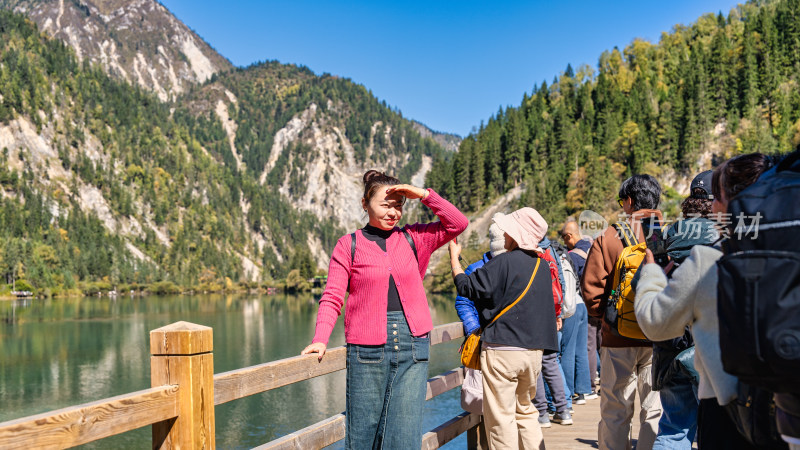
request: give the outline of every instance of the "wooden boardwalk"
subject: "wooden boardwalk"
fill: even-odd
[[[585,405],[574,405],[573,424],[568,426],[552,423],[552,427],[543,429],[545,444],[547,449],[582,449],[597,448],[597,435],[598,423],[600,419],[600,398],[587,400]]]
[[[573,416],[574,425],[564,426],[553,423],[551,427],[543,430],[545,445],[548,450],[584,449],[597,448],[597,431],[600,418],[600,398],[588,400],[585,405],[573,405],[575,412]],[[639,427],[639,402],[637,396],[635,409],[632,421],[632,434],[634,447]],[[696,441],[691,448],[697,449]]]
[[[591,400],[587,400],[585,405],[574,405],[573,425],[566,426],[553,423],[551,427],[543,429],[545,445],[548,450],[559,449],[583,449],[598,448],[597,441],[597,432],[600,419],[600,397]],[[638,400],[637,407],[632,420],[634,439],[638,434]]]

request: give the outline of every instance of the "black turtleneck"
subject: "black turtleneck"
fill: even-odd
[[[362,235],[369,240],[375,242],[385,253],[387,248],[386,244],[386,240],[393,232],[393,230],[383,230],[368,224],[362,229]],[[402,305],[400,301],[399,294],[394,280],[392,275],[390,275],[388,292],[387,295],[387,312],[396,311],[402,311]]]

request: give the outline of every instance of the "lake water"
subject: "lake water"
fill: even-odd
[[[218,373],[297,355],[313,337],[317,305],[312,295],[196,295],[198,296],[93,298],[45,300],[0,301],[0,422],[140,390],[150,388],[149,331],[177,321],[186,321],[212,327],[214,338],[214,372]],[[335,373],[216,406],[216,442],[218,448],[248,448],[259,445],[344,411],[345,372]],[[427,402],[424,413],[424,431],[429,430],[460,413],[459,390],[455,389]],[[151,441],[150,427],[145,427],[124,434],[91,443],[86,448],[149,448]],[[458,366],[458,341],[432,346],[429,376],[435,376]],[[451,297],[429,295],[434,325],[458,321]],[[344,345],[343,322],[341,317],[329,342],[330,347]],[[467,439],[462,435],[446,447],[465,448]]]

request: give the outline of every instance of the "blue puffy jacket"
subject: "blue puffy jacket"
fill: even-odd
[[[480,328],[479,315],[473,301],[467,298],[461,296],[457,296],[455,302],[455,306],[457,313],[463,324],[465,334],[467,335],[476,331]],[[491,258],[490,252],[486,252],[481,259],[469,265],[465,270],[465,274],[469,275],[486,264]]]

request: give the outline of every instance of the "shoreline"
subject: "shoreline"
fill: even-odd
[[[179,292],[172,292],[158,293],[150,291],[135,291],[124,293],[109,294],[109,291],[91,295],[81,293],[63,295],[65,294],[48,296],[42,295],[36,295],[29,297],[18,297],[10,295],[0,295],[0,302],[8,301],[29,300],[60,299],[83,298],[104,298],[115,299],[121,297],[153,297],[172,296],[210,295],[214,294],[223,295],[239,294],[258,295],[268,295],[308,293],[314,295],[322,294],[322,289],[318,288],[314,288],[308,291],[289,292],[286,289],[274,287],[276,288],[260,288],[225,290],[190,290]]]

